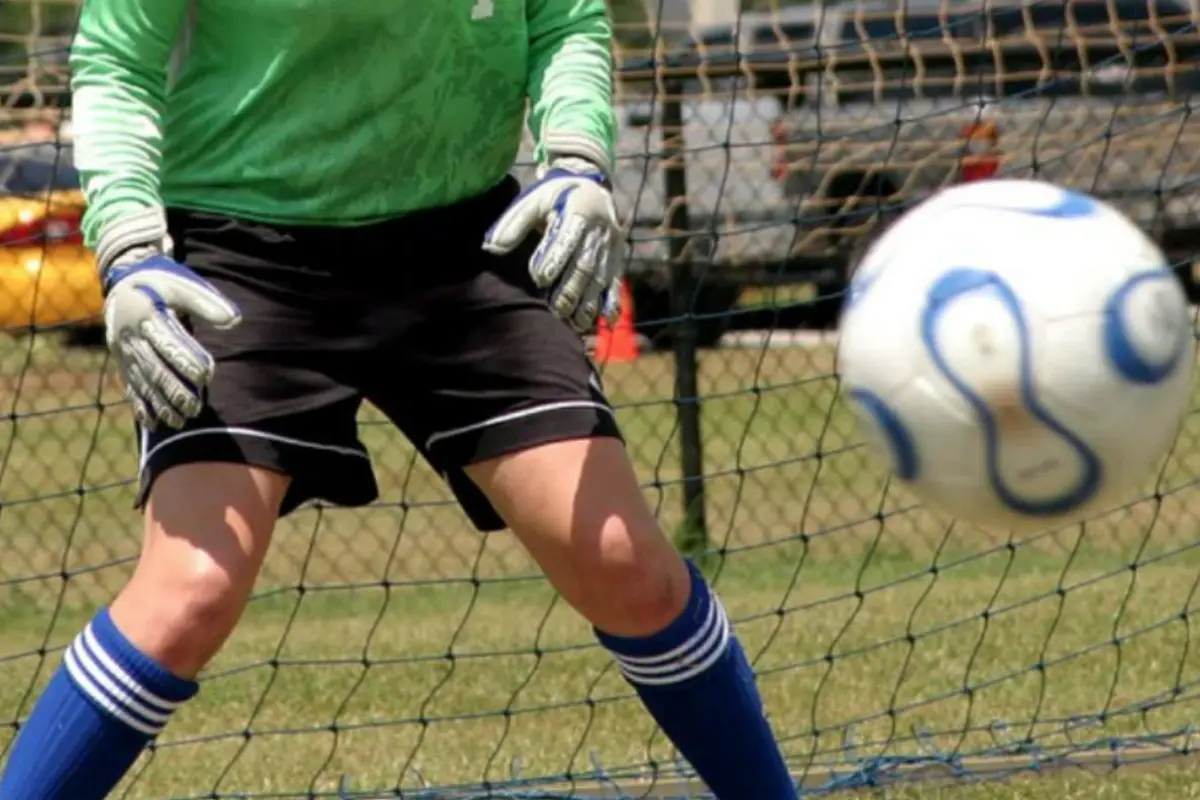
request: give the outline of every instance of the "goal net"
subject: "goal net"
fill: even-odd
[[[1094,193],[1119,205],[1161,242],[1189,286],[1200,241],[1200,149],[1192,104],[1200,45],[1191,8],[1171,0],[1039,0],[1022,5],[974,0],[877,5],[758,2],[689,19],[667,0],[616,2],[621,161],[613,180],[631,224],[628,256],[636,337],[619,324],[595,341],[645,492],[666,529],[698,557],[724,599],[753,661],[770,716],[798,781],[814,794],[897,783],[914,798],[928,781],[954,784],[963,797],[991,797],[981,781],[1033,780],[1027,796],[1092,797],[1106,781],[1121,798],[1185,796],[1195,784],[1187,765],[1200,690],[1196,613],[1200,610],[1200,451],[1195,418],[1139,498],[1082,525],[1016,539],[951,522],[917,504],[868,457],[840,399],[833,364],[836,310],[850,260],[879,222],[944,185],[997,175],[1038,176]],[[142,759],[116,796],[144,798],[704,796],[582,622],[552,591],[510,534],[476,535],[438,478],[378,415],[366,409],[360,424],[378,470],[383,499],[366,510],[308,506],[282,521],[251,605],[232,640],[203,675],[203,689]],[[5,750],[74,633],[128,579],[139,548],[140,521],[131,508],[136,463],[130,417],[111,363],[94,335],[99,299],[90,258],[73,236],[79,203],[71,156],[65,51],[77,9],[70,0],[9,0],[0,7],[0,658],[0,754]]]

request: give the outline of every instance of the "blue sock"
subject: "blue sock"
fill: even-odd
[[[617,637],[596,631],[600,642],[612,653],[626,678],[636,690],[651,715],[719,800],[795,800],[798,795],[764,712],[751,667],[731,629],[723,608],[708,588],[698,569],[689,562],[692,579],[691,595],[683,614],[662,631],[644,638]]]
[[[114,625],[106,609],[101,611],[68,648],[61,663],[17,736],[0,781],[0,800],[102,800],[117,784],[147,744],[164,727],[173,710],[196,693],[196,683],[176,677],[134,647]]]

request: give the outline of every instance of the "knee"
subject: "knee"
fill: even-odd
[[[602,437],[575,439],[546,444],[474,465],[467,471],[541,567],[561,596],[600,630],[618,636],[643,636],[662,630],[679,616],[690,597],[691,579],[686,564],[664,536],[651,509],[647,507],[628,456],[620,440]],[[535,495],[529,487],[540,486]]]
[[[577,564],[577,607],[591,623],[604,632],[619,636],[645,636],[663,629],[677,618],[686,605],[691,591],[691,576],[683,560],[658,529],[638,530],[619,517],[610,517],[602,526],[596,539],[597,547]]]
[[[220,649],[239,619],[252,590],[268,544],[280,502],[287,485],[286,479],[264,470],[229,464],[196,464],[167,471],[158,480],[147,503],[145,545],[133,578],[109,608],[115,624],[139,649],[182,678],[194,677]],[[197,487],[204,487],[204,494],[197,498]]]
[[[206,662],[231,633],[245,606],[253,577],[234,574],[228,565],[217,562],[209,553],[200,552],[177,574],[165,577],[161,598],[169,609],[164,609],[164,630],[172,632],[172,637],[183,650],[191,649]]]
[[[188,558],[174,561],[167,569],[151,565],[141,568],[112,607],[114,618],[127,636],[145,652],[180,677],[192,677],[208,663],[230,635],[242,613],[252,587],[253,578],[240,574],[205,551],[194,551]]]

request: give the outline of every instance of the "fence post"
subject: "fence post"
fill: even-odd
[[[674,399],[680,440],[684,506],[683,522],[675,535],[676,544],[686,554],[696,556],[708,549],[705,501],[704,467],[699,398],[697,345],[698,331],[692,307],[698,294],[698,280],[692,262],[694,249],[690,244],[690,230],[685,162],[686,152],[681,103],[683,87],[677,80],[662,83],[661,124],[661,156],[663,164],[665,221],[668,236],[670,325],[674,363]]]

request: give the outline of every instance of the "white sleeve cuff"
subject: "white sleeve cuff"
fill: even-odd
[[[562,132],[549,132],[544,135],[541,143],[547,162],[554,157],[569,156],[574,156],[586,159],[601,169],[607,174],[611,174],[612,167],[607,149],[604,145],[592,138],[583,134]]]
[[[98,269],[102,275],[106,272],[121,255],[134,248],[153,248],[164,254],[170,254],[172,244],[169,237],[165,210],[160,207],[148,207],[141,210],[121,216],[105,225],[100,234],[95,250]]]

